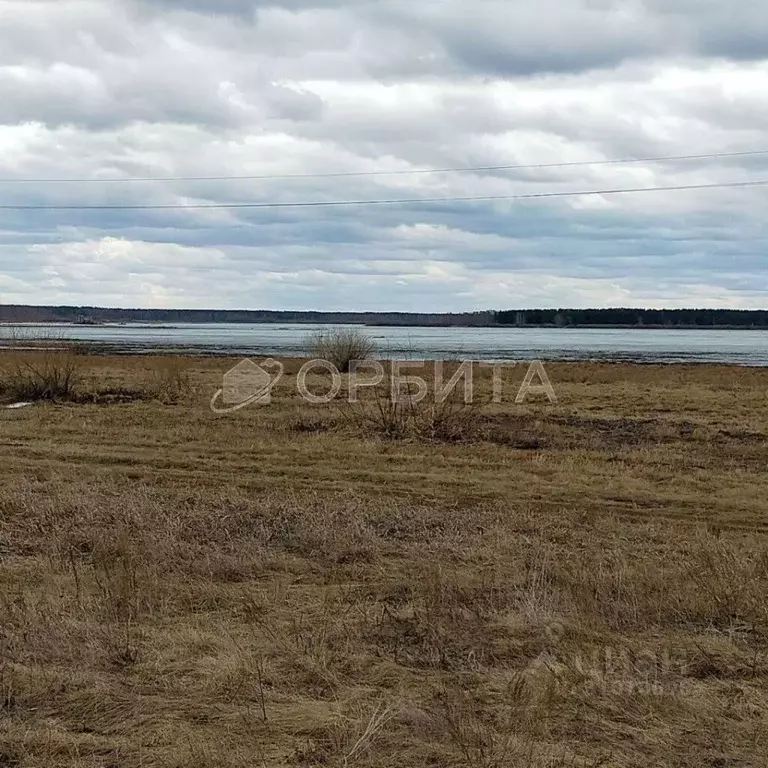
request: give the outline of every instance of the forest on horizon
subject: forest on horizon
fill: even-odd
[[[86,324],[119,323],[299,323],[349,324],[448,327],[453,326],[472,327],[673,327],[768,328],[768,310],[716,309],[653,309],[631,308],[575,309],[522,309],[452,313],[280,311],[272,310],[133,309],[62,306],[0,305],[0,323],[71,323]]]

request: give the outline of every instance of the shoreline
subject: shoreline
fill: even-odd
[[[265,349],[222,348],[218,349],[196,346],[167,348],[161,347],[143,347],[128,345],[115,345],[108,342],[74,340],[70,345],[64,340],[55,340],[58,346],[30,345],[20,346],[3,344],[0,339],[0,355],[15,352],[62,352],[71,351],[79,356],[101,359],[147,359],[170,358],[201,362],[250,359],[273,359],[283,362],[305,362],[314,358],[312,354],[300,350],[280,351]],[[414,364],[431,365],[441,362],[449,366],[467,362],[482,366],[495,365],[510,367],[537,361],[545,365],[570,366],[616,366],[674,368],[690,367],[700,369],[711,368],[768,370],[768,362],[744,362],[721,360],[681,359],[662,359],[652,356],[619,357],[608,353],[603,357],[549,357],[540,350],[526,350],[516,357],[493,358],[481,357],[433,356],[415,357],[409,350],[400,356],[375,356],[371,358],[384,363],[395,361]]]
[[[148,328],[164,330],[177,330],[182,327],[195,326],[282,326],[288,325],[305,326],[356,326],[373,329],[388,328],[457,329],[513,330],[536,330],[540,329],[568,331],[573,330],[638,330],[671,331],[677,330],[692,331],[724,330],[768,332],[768,326],[723,324],[704,325],[684,324],[570,324],[560,325],[552,323],[530,324],[505,324],[495,323],[481,324],[400,323],[342,322],[309,320],[215,321],[184,321],[169,325],[162,321],[129,321],[121,322],[111,321],[87,323],[56,320],[55,321],[21,322],[0,321],[0,327],[25,328],[53,328],[57,327],[78,328]]]

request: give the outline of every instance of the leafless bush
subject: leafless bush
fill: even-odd
[[[315,357],[329,361],[342,373],[348,373],[353,361],[369,359],[376,349],[374,341],[360,329],[339,328],[341,329],[325,329],[317,331],[309,336],[307,345]]]
[[[0,392],[4,398],[14,401],[53,401],[70,399],[75,396],[82,379],[82,363],[71,344],[55,338],[32,338],[26,339],[15,335],[10,341],[8,354],[4,356],[0,364]]]
[[[181,359],[171,358],[163,361],[159,367],[153,369],[146,390],[150,397],[166,404],[173,404],[177,403],[190,395],[192,391],[192,386],[188,370]]]
[[[420,401],[406,393],[395,391],[385,383],[372,388],[372,397],[356,403],[345,403],[342,407],[342,412],[347,422],[363,430],[368,434],[375,434],[394,439],[418,438],[454,442],[470,439],[477,436],[482,406],[473,402],[466,402],[455,394],[443,399],[426,397]]]

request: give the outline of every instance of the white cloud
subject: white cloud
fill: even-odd
[[[728,9],[719,2],[560,0],[511,4],[497,0],[410,3],[399,0],[288,0],[257,3],[233,0],[63,0],[31,3],[0,0],[0,203],[122,205],[486,196],[768,179],[768,155],[729,159],[482,172],[257,180],[64,184],[2,183],[2,179],[143,177],[395,172],[431,167],[550,163],[768,148],[768,23],[759,2],[745,2]],[[0,301],[183,306],[457,310],[507,306],[612,304],[764,306],[768,291],[766,187],[523,201],[336,208],[180,211],[0,211]]]

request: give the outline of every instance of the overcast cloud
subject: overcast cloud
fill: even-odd
[[[313,178],[115,183],[114,179],[348,173],[587,161],[768,149],[768,18],[763,0],[734,4],[704,0],[270,0],[0,0],[0,205],[122,205],[444,198],[768,180],[768,154],[714,159],[458,173],[371,175]],[[0,211],[0,302],[117,306],[446,311],[539,306],[768,307],[768,186],[510,201],[419,203],[363,207],[202,210]],[[74,179],[91,183],[29,183],[29,179]]]

